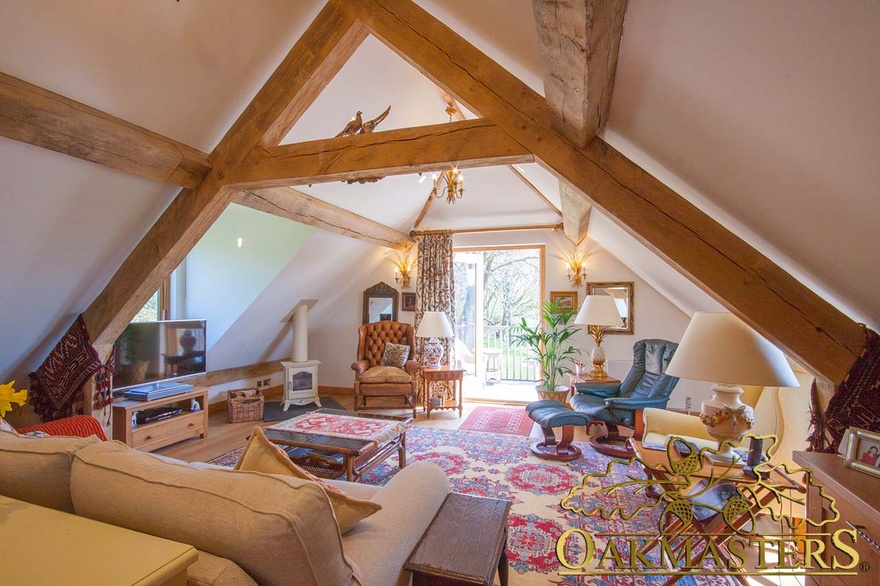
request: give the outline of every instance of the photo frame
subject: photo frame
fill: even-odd
[[[880,433],[857,428],[850,428],[849,439],[845,451],[846,466],[875,476],[880,477]]]
[[[401,297],[402,304],[401,311],[412,312],[416,311],[416,293],[412,292],[402,292]]]
[[[572,311],[576,312],[579,310],[578,301],[578,291],[550,291],[550,301],[557,304],[562,311]]]
[[[602,327],[603,331],[607,334],[629,335],[634,334],[634,282],[588,282],[586,286],[586,295],[608,295],[615,299],[619,312],[625,325],[618,327]]]

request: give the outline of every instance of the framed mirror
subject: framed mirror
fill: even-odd
[[[365,290],[363,296],[363,324],[371,323],[379,321],[398,321],[398,309],[399,293],[397,290],[383,282],[380,282],[375,285]]]
[[[589,283],[588,281],[586,295],[609,295],[614,299],[621,317],[624,323],[623,327],[604,327],[606,334],[634,334],[634,282]]]

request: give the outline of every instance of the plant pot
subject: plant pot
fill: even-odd
[[[539,399],[544,400],[553,400],[562,403],[566,403],[569,391],[569,387],[559,385],[553,390],[548,389],[541,385],[536,385],[536,389]]]

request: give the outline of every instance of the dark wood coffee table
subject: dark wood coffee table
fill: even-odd
[[[477,585],[492,586],[497,568],[501,585],[508,586],[507,530],[510,502],[505,500],[449,493],[404,567],[413,573],[412,586],[444,586]]]
[[[326,436],[316,433],[306,433],[269,429],[264,430],[267,439],[283,448],[293,462],[317,476],[334,479],[343,478],[352,482],[359,481],[363,475],[397,451],[401,470],[406,466],[406,427],[399,435],[380,445],[370,441]],[[322,413],[369,419],[399,421],[408,426],[412,421],[412,417],[369,414],[329,409],[318,409],[312,413]]]

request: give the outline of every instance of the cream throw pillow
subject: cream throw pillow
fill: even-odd
[[[293,463],[283,450],[268,440],[260,426],[256,426],[244,451],[236,465],[234,470],[251,471],[288,476],[314,481],[320,485],[327,495],[336,517],[341,533],[345,533],[351,529],[361,520],[382,509],[380,504],[369,501],[355,499],[341,491],[325,483],[320,479]]]
[[[403,369],[409,357],[410,347],[411,346],[391,343],[387,343],[385,347],[381,363],[382,366],[391,366]]]

